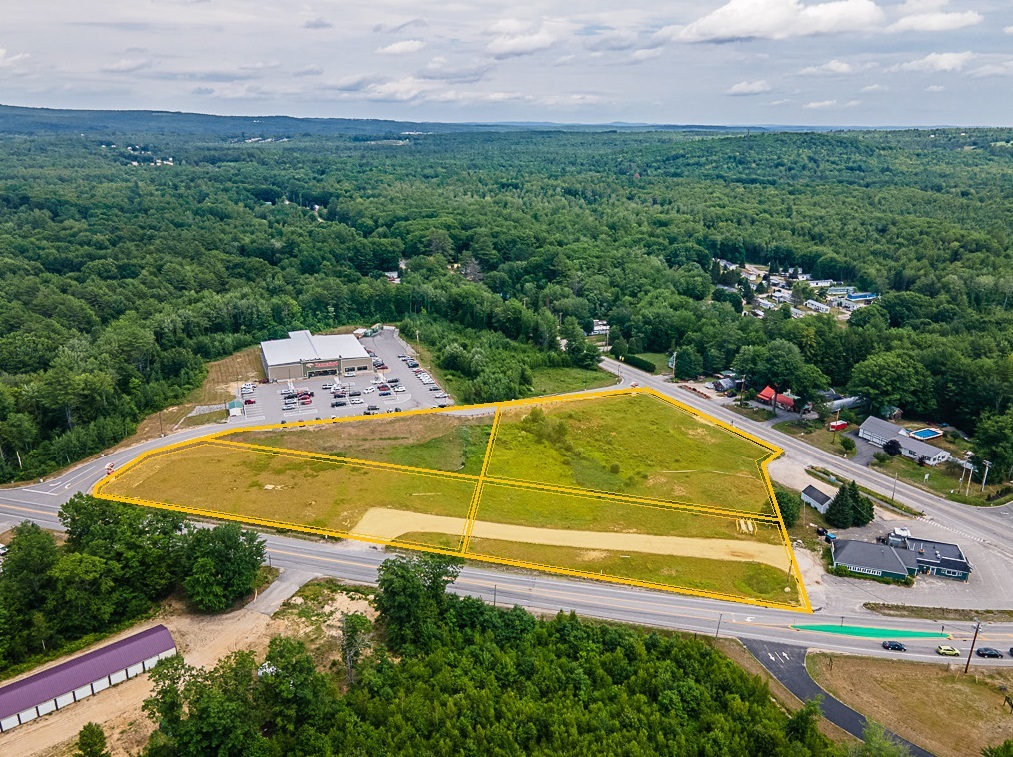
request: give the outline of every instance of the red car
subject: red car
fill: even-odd
[[[244,401],[244,405],[252,405],[257,403],[254,399],[247,399],[245,400]]]
[[[300,400],[300,404],[303,405],[308,405],[312,404],[312,400],[309,398],[305,398]]]

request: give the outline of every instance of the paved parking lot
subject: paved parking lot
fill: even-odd
[[[230,422],[240,421],[267,425],[337,417],[362,416],[369,405],[376,405],[381,413],[435,407],[442,403],[452,404],[450,398],[438,398],[439,391],[430,391],[397,355],[413,355],[411,348],[396,337],[393,329],[385,329],[376,336],[362,339],[361,343],[366,350],[374,352],[388,368],[380,372],[361,371],[352,376],[323,376],[301,380],[258,385],[253,393],[242,399],[254,399],[254,404],[244,405],[245,417],[231,418]],[[303,389],[313,393],[309,404],[298,404],[294,409],[284,409],[283,395],[291,391]],[[381,376],[386,379],[397,378],[405,392],[391,392],[390,396],[381,397],[374,380]],[[349,403],[342,407],[332,407],[333,398],[330,390],[322,387],[339,382],[349,396],[340,400]],[[356,391],[361,393],[357,398],[350,395]],[[352,400],[361,400],[362,404],[352,404]]]

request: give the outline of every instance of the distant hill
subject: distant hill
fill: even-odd
[[[298,118],[283,116],[228,116],[162,111],[128,110],[77,110],[34,108],[0,105],[0,133],[13,134],[65,133],[106,134],[140,133],[217,135],[223,137],[258,136],[262,137],[354,135],[366,136],[401,134],[407,132],[452,133],[483,131],[671,131],[716,132],[777,131],[779,127],[737,127],[702,125],[664,125],[621,123],[605,124],[561,124],[546,122],[472,123],[433,123],[371,119],[319,118]]]

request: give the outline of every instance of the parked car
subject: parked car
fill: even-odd
[[[402,393],[407,391],[404,386],[397,385],[393,387],[393,391],[395,392]]]
[[[351,405],[359,405],[364,404],[364,401],[360,399],[351,399],[350,402]]]
[[[244,399],[244,405],[251,405],[256,404],[256,400],[247,398],[249,399]]]
[[[884,649],[896,651],[906,651],[906,646],[900,642],[894,641],[885,641],[881,643]]]
[[[376,387],[375,386],[371,386],[363,389],[362,392],[364,394],[368,394],[372,393],[376,391]]]
[[[387,397],[392,396],[392,392],[388,390],[386,391],[380,391],[378,396],[385,397]]]
[[[324,390],[329,390],[333,388],[334,386],[333,382],[326,382],[320,387]]]
[[[388,379],[388,383],[391,384],[396,384],[400,383],[400,379],[396,377],[393,377]]]
[[[947,645],[939,645],[936,649],[937,654],[945,656],[959,656],[960,654],[959,650],[951,646]]]
[[[379,411],[379,406],[371,404],[367,406],[367,409],[374,411]]]
[[[346,392],[335,392],[332,396],[336,399],[346,399],[348,395],[347,394]]]
[[[377,372],[378,371],[384,371],[389,370],[388,366],[384,363],[382,363],[376,367]]]
[[[299,402],[300,405],[304,405],[304,406],[313,404],[312,403],[312,399],[308,397],[307,398],[301,399]]]
[[[347,406],[347,402],[342,400],[338,400],[331,403],[331,407],[333,408]]]
[[[434,385],[429,388],[429,391],[434,392],[438,392],[442,391],[441,387],[437,386],[439,385]]]
[[[982,647],[976,650],[976,654],[980,657],[986,658],[1003,659],[1003,654],[994,648],[988,647]]]
[[[437,394],[436,393],[435,398],[440,399],[445,399],[449,397],[449,395],[445,392],[441,392]]]
[[[402,409],[398,407],[394,407],[396,408],[393,408],[392,412],[397,413],[401,413],[402,411]]]
[[[357,390],[353,390],[348,393],[350,398],[351,397],[357,397],[361,396],[362,392]]]
[[[6,554],[8,550],[8,548],[6,545],[0,544],[0,556],[2,556]]]

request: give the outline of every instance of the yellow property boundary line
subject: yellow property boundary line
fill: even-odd
[[[479,476],[379,462],[228,441],[222,437],[240,433],[331,425],[338,423],[384,418],[388,416],[353,416],[324,420],[300,421],[290,424],[272,424],[222,431],[195,439],[181,441],[141,454],[95,484],[91,493],[98,498],[181,512],[203,517],[242,522],[277,529],[298,531],[326,536],[344,537],[387,546],[397,546],[513,566],[642,587],[793,611],[812,612],[811,604],[778,506],[767,468],[769,461],[784,453],[781,449],[721,420],[708,415],[648,387],[638,387],[448,408],[430,408],[405,411],[396,417],[442,413],[458,415],[465,409],[471,414],[488,414],[474,411],[492,411],[493,425]],[[521,488],[544,486],[546,491],[602,499],[628,500],[627,505],[658,506],[662,502],[675,509],[685,509],[709,515],[771,521],[773,517],[736,511],[714,512],[714,508],[661,501],[636,501],[627,495],[546,485],[518,486],[518,481],[485,477],[503,409],[572,402],[580,400],[640,395],[647,395],[755,444],[768,452],[755,461],[771,502],[788,560],[788,579],[794,577],[801,606],[645,581],[492,556],[467,553],[470,536],[480,503],[482,484],[486,481],[502,486]],[[458,550],[450,550],[430,545],[400,540],[387,540],[304,525],[236,515],[212,510],[160,503],[136,498],[104,494],[105,487],[125,472],[145,460],[198,444],[208,444],[232,448],[241,448],[353,465],[371,466],[387,470],[440,477],[476,480],[476,488],[471,500],[465,533]]]

